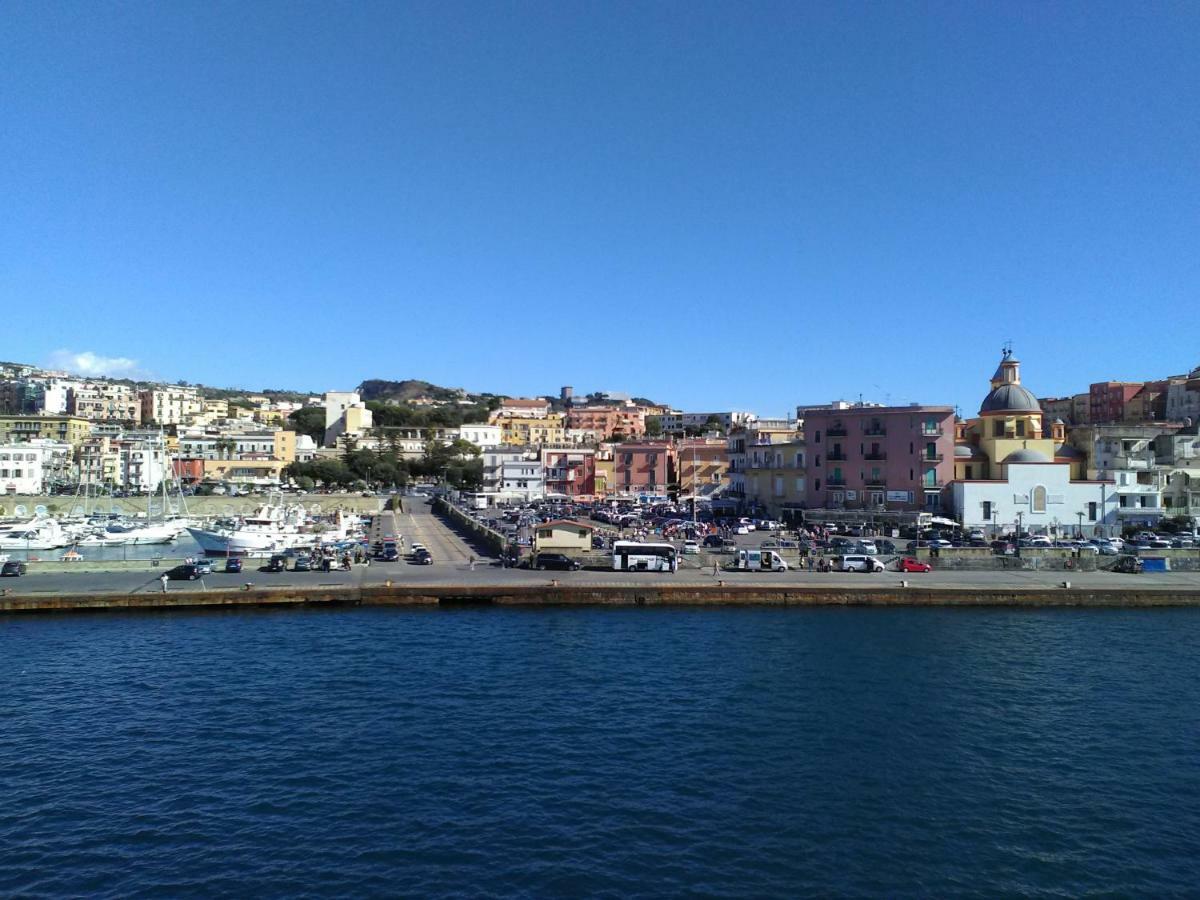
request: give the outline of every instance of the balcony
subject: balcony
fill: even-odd
[[[934,454],[922,453],[919,457],[920,461],[925,462],[939,463],[943,461],[944,458],[943,454],[938,453]]]
[[[843,426],[836,426],[827,429],[826,434],[829,437],[846,437],[848,433],[846,428]]]
[[[846,485],[846,481],[844,477],[829,477],[826,482],[827,486],[832,487],[843,487]]]
[[[932,428],[922,427],[920,433],[922,436],[935,437],[940,437],[944,434],[944,430],[940,427]]]
[[[885,436],[887,433],[886,427],[881,426],[869,427],[863,430],[863,434],[869,436]]]
[[[946,483],[939,479],[922,479],[921,484],[921,488],[924,490],[934,490],[943,488]]]
[[[877,487],[886,486],[887,479],[881,476],[877,477],[873,476],[869,476],[864,479],[864,483],[868,486]]]
[[[843,462],[847,461],[847,455],[843,452],[829,452],[826,457],[827,461],[834,462]]]
[[[886,460],[887,456],[886,452],[882,451],[870,451],[864,454],[864,459],[870,461],[881,461]]]

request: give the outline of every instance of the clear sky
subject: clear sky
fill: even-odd
[[[366,378],[409,378],[513,394],[606,389],[653,397],[690,409],[746,408],[765,414],[838,397],[959,404],[973,414],[1005,340],[1013,339],[1028,385],[1041,396],[1083,390],[1091,380],[1159,377],[1200,365],[1200,3],[686,3],[284,2],[5,3],[0,42],[0,358],[252,388],[348,389]]]

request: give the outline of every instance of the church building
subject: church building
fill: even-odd
[[[1006,348],[977,417],[957,424],[953,480],[949,490],[955,517],[967,528],[982,528],[991,536],[1018,530],[1058,537],[1109,535],[1116,531],[1117,496],[1112,481],[1087,480],[1087,457],[1066,443],[1065,425],[1058,419],[1045,429],[1043,412],[1034,394],[1021,384],[1019,362]]]

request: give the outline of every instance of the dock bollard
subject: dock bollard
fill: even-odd
[[[901,586],[905,588],[906,588],[910,585],[909,584],[908,580],[902,580],[901,582]]]
[[[1068,589],[1072,586],[1070,581],[1065,581],[1063,582],[1062,583],[1062,587]]]

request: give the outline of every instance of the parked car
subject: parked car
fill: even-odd
[[[714,534],[709,534],[703,540],[702,545],[707,548],[720,548],[722,545],[724,540],[721,536]]]
[[[201,576],[211,574],[213,570],[213,565],[211,560],[207,559],[196,559],[193,563],[196,567],[198,572]]]
[[[932,565],[919,561],[910,557],[905,557],[900,560],[899,571],[906,573],[927,573],[932,571]]]
[[[7,577],[19,577],[27,573],[27,566],[25,562],[13,560],[10,560],[3,563],[2,567],[0,567],[0,576]]]
[[[1130,555],[1123,555],[1113,567],[1112,571],[1121,573],[1138,574],[1143,571],[1143,562],[1140,558]]]
[[[870,540],[859,540],[854,547],[856,553],[874,556],[879,552],[878,548],[874,542]]]
[[[991,547],[994,554],[1007,556],[1015,554],[1015,546],[1010,542],[1002,540],[995,540],[991,542]]]
[[[172,580],[196,580],[203,574],[195,563],[190,564],[184,564],[176,566],[167,572],[168,578]]]
[[[311,557],[304,555],[298,555],[293,562],[293,571],[311,571],[313,567]]]
[[[286,570],[286,557],[281,554],[275,554],[269,560],[265,568],[266,572],[282,572]]]
[[[241,558],[235,557],[231,557],[226,559],[224,570],[227,573],[240,573],[243,569],[243,562]]]
[[[550,569],[554,570],[575,571],[581,568],[580,562],[562,553],[538,553],[533,562],[533,568],[540,570]]]
[[[876,573],[883,572],[885,568],[881,561],[872,556],[852,554],[841,557],[837,566],[837,571],[848,572],[861,572]]]
[[[698,542],[694,540],[685,540],[680,551],[684,554],[699,554],[700,550],[700,546]]]

